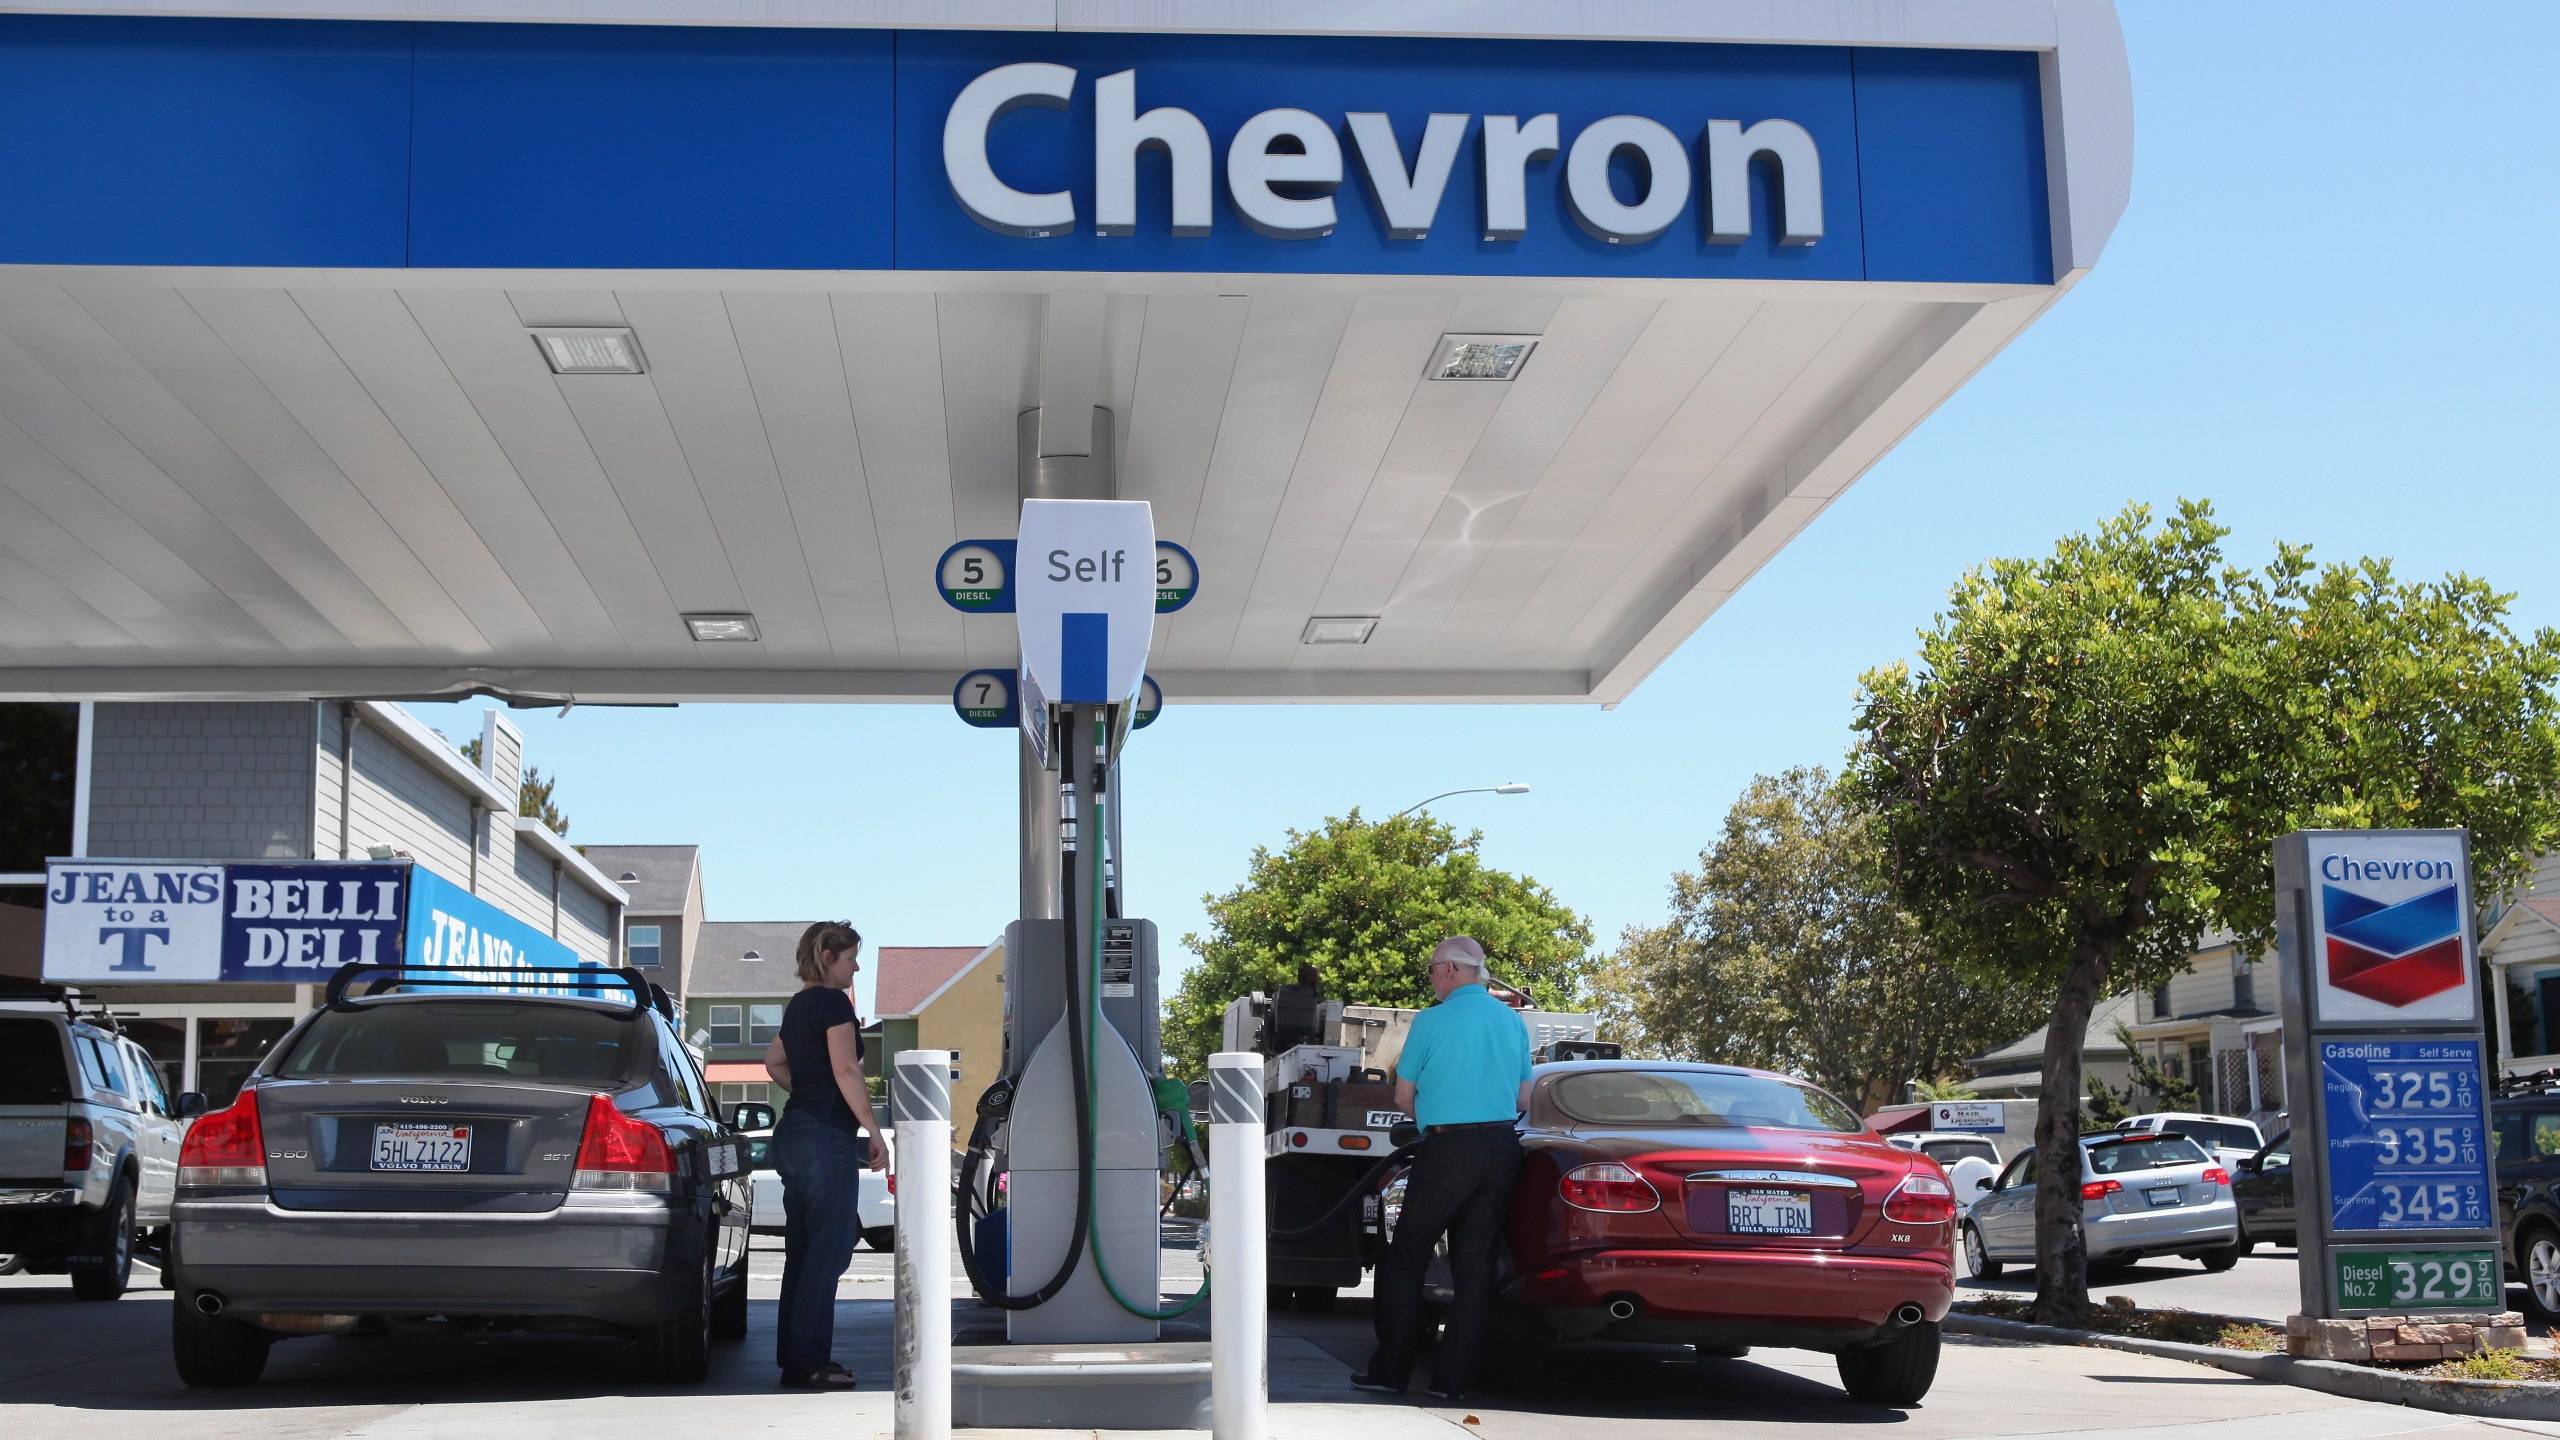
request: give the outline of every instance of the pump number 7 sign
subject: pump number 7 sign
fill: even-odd
[[[976,670],[961,677],[953,692],[953,708],[964,722],[977,728],[1010,728],[1018,724],[1015,695],[1015,678],[1010,672],[998,670]]]

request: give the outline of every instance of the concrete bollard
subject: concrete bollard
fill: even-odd
[[[1266,1198],[1264,1184],[1263,1057],[1250,1052],[1223,1052],[1209,1056],[1210,1271],[1212,1419],[1215,1440],[1267,1440]]]
[[[895,1434],[898,1440],[948,1440],[951,1428],[951,1117],[948,1051],[911,1049],[894,1056],[890,1093],[897,1188],[895,1215]]]

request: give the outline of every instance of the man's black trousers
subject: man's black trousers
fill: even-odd
[[[1505,1243],[1506,1218],[1523,1159],[1517,1132],[1506,1127],[1438,1132],[1427,1137],[1413,1165],[1393,1239],[1375,1275],[1374,1319],[1378,1344],[1367,1373],[1389,1385],[1401,1387],[1409,1381],[1425,1321],[1423,1283],[1437,1240],[1447,1232],[1454,1293],[1434,1370],[1434,1389],[1453,1393],[1466,1391],[1475,1379],[1494,1293],[1497,1248]]]

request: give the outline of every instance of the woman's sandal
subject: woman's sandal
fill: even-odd
[[[842,1365],[831,1362],[815,1371],[800,1375],[784,1374],[780,1384],[785,1388],[797,1388],[827,1391],[838,1390],[848,1391],[858,1389],[858,1381]]]

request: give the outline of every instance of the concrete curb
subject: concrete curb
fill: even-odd
[[[2560,1383],[2429,1378],[2334,1361],[2297,1359],[2281,1353],[2241,1351],[2217,1347],[2065,1329],[1952,1311],[1942,1324],[1946,1332],[2028,1342],[2101,1348],[2197,1363],[2261,1380],[2291,1385],[2353,1399],[2483,1418],[2545,1421],[2560,1420]]]

